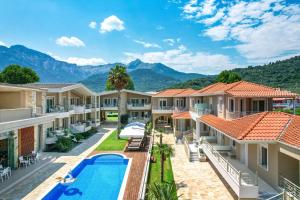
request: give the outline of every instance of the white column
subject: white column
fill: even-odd
[[[245,143],[245,164],[248,168],[248,145],[249,144]]]
[[[35,116],[36,114],[36,91],[32,91],[31,98],[31,103],[32,111],[32,115]]]
[[[199,140],[201,135],[200,124],[200,122],[198,121],[196,121],[196,140]]]
[[[46,113],[46,109],[47,105],[46,100],[46,92],[42,92],[42,114]]]

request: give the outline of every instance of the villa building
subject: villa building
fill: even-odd
[[[152,94],[130,90],[122,90],[121,92],[120,103],[120,115],[128,114],[130,123],[132,121],[137,121],[146,122],[150,120],[151,114],[151,98]],[[116,91],[106,91],[101,93],[100,93],[101,115],[101,121],[105,121],[107,117],[107,114],[111,112],[118,112],[118,92]]]
[[[18,160],[19,156],[27,155],[33,151],[38,151],[44,148],[47,130],[53,123],[55,119],[55,115],[48,115],[45,113],[46,97],[46,90],[24,85],[0,84],[0,155],[1,163],[7,166],[14,168],[18,166]]]
[[[44,107],[44,112],[47,115],[54,115],[55,119],[51,127],[48,127],[48,132],[46,140],[46,144],[50,145],[56,143],[54,142],[58,139],[54,136],[58,135],[62,135],[66,134],[66,130],[69,130],[74,133],[79,133],[89,131],[92,127],[96,127],[100,126],[100,99],[99,95],[90,90],[82,84],[31,84],[32,87],[35,87],[46,91],[46,98]]]
[[[179,112],[173,107],[168,114],[173,118],[172,122],[174,130],[174,135],[178,138],[184,138],[188,153],[192,160],[192,156],[205,154],[240,199],[255,199],[260,196],[265,198],[272,194],[275,190],[280,191],[281,187],[294,189],[288,192],[296,192],[299,197],[300,171],[300,136],[300,118],[294,115],[278,112],[273,112],[273,98],[290,98],[295,100],[296,94],[265,86],[243,81],[230,84],[220,83],[214,84],[197,91],[191,91],[187,98],[190,105],[185,105],[185,109]],[[183,92],[179,90],[166,90],[156,95],[160,98],[164,97],[160,94],[171,94],[175,97],[174,92]],[[171,99],[167,105],[173,106]],[[154,118],[154,123],[159,124]],[[187,141],[188,135],[191,140]],[[199,147],[196,146],[200,143]]]

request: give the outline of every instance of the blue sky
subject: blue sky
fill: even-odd
[[[146,62],[161,62],[177,70],[187,72],[194,72],[206,74],[215,74],[225,69],[260,64],[291,57],[300,53],[300,1],[273,0],[257,1],[195,0],[184,1],[180,0],[105,0],[92,0],[88,1],[80,0],[42,0],[1,0],[0,5],[0,44],[8,46],[16,44],[20,44],[46,53],[58,59],[79,64],[98,64],[116,62],[128,62],[134,59],[139,58]]]

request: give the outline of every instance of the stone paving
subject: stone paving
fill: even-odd
[[[98,130],[100,131],[67,153],[43,153],[52,157],[58,158],[41,169],[34,173],[29,177],[20,183],[16,185],[12,188],[0,194],[1,200],[14,200],[19,199],[30,200],[41,199],[49,190],[52,187],[57,183],[57,177],[65,176],[67,172],[83,159],[89,155],[109,134],[107,134],[115,129],[114,126],[105,126]]]
[[[211,199],[218,200],[232,200],[237,199],[237,197],[227,184],[225,180],[220,176],[219,176],[211,163],[207,162],[189,162],[183,144],[175,144],[175,139],[173,134],[163,134],[163,143],[171,145],[174,149],[174,156],[171,158],[174,177],[178,190],[178,195],[183,195],[178,199],[185,200],[207,200]],[[155,141],[158,142],[159,141],[159,137],[155,137]],[[159,135],[158,131],[155,135]]]

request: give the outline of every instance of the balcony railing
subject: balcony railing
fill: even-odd
[[[57,105],[55,106],[47,107],[47,113],[53,113],[64,112],[68,112],[72,110],[74,110],[74,106],[70,105],[72,106],[63,106]]]
[[[293,197],[295,198],[293,199],[300,199],[300,186],[298,186],[289,180],[282,176],[280,176],[279,179],[279,185],[287,194],[288,195],[292,196]]]
[[[118,104],[101,104],[101,107],[118,107]]]
[[[249,115],[255,114],[261,112],[265,112],[263,111],[237,111],[233,112],[227,112],[226,114],[226,118],[230,119],[234,119],[242,117]]]
[[[151,107],[151,103],[127,103],[127,107],[130,109],[133,109],[138,108],[136,109],[140,108],[145,109],[150,109]]]
[[[258,178],[257,174],[253,176],[247,172],[243,172],[234,167],[234,165],[232,164],[226,159],[210,144],[207,141],[203,140],[202,143],[203,150],[218,170],[229,184],[232,188],[239,196],[244,196],[243,192],[247,191],[242,189],[248,188],[250,192],[251,190],[253,193],[254,197],[258,195]]]
[[[172,110],[173,112],[174,107],[172,106],[154,106],[153,109],[156,110]]]
[[[36,117],[32,115],[32,109],[30,108],[17,108],[15,109],[0,109],[0,122],[6,122],[11,121],[24,119],[34,117]]]

